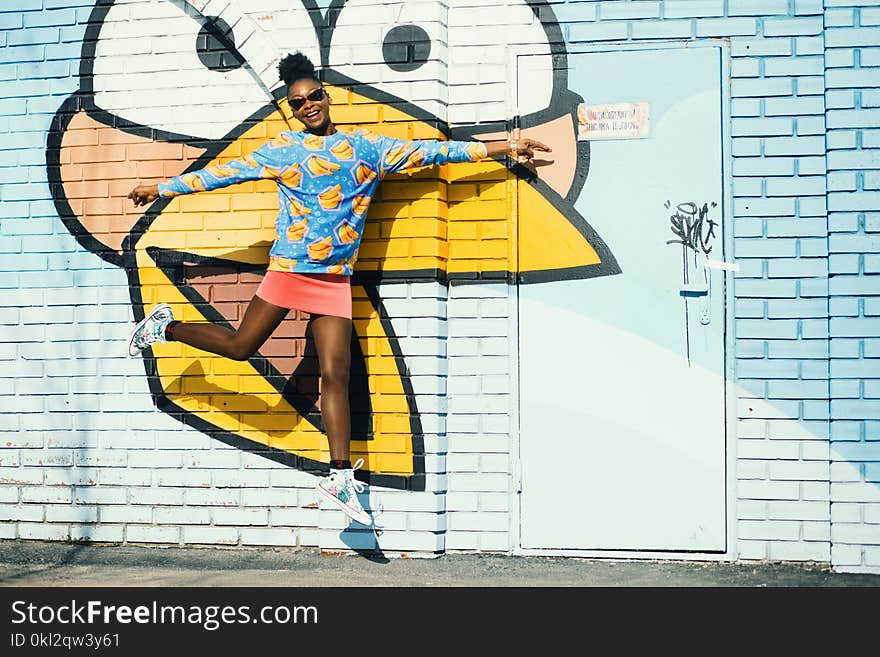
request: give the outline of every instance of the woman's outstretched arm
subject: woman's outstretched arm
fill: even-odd
[[[127,196],[134,201],[135,206],[146,205],[161,197],[165,198],[202,191],[209,191],[241,182],[264,179],[276,179],[281,177],[298,175],[298,170],[288,171],[290,169],[296,169],[296,165],[287,165],[279,162],[273,155],[274,142],[263,146],[252,153],[240,159],[236,159],[223,164],[212,164],[202,169],[183,174],[157,184],[136,186]]]

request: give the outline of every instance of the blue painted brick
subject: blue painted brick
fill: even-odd
[[[880,70],[872,68],[864,68],[860,69],[827,69],[825,77],[827,88],[874,88],[880,86]]]
[[[864,150],[860,151],[830,151],[827,156],[828,170],[841,169],[861,169],[880,168],[880,152],[876,152],[869,150]]]
[[[736,57],[741,56],[780,56],[792,54],[792,43],[790,38],[755,38],[753,39],[738,39],[732,40],[730,48],[732,56]]]
[[[845,398],[857,399],[861,398],[860,389],[860,382],[856,380],[830,380],[830,396],[834,399],[847,399]]]
[[[800,96],[815,95],[823,95],[826,91],[824,76],[802,76],[794,78],[796,94]]]
[[[832,442],[839,441],[856,441],[861,439],[861,423],[847,422],[835,419],[831,423],[831,436]]]
[[[826,175],[827,169],[824,155],[822,156],[801,156],[797,158],[797,164],[796,173],[801,176],[818,175]]]
[[[768,262],[768,277],[773,278],[806,277],[815,276],[825,276],[827,269],[827,263],[825,259],[819,258],[808,258],[786,259],[779,258]]]
[[[735,157],[756,156],[761,155],[762,140],[758,138],[746,137],[734,137],[732,140],[732,152]]]
[[[871,128],[880,125],[880,109],[853,109],[851,110],[829,110],[827,114],[827,124],[829,129],[840,128]]]
[[[772,178],[767,180],[767,192],[768,196],[793,196],[824,195],[826,193],[825,184],[825,178],[820,176],[815,176],[811,177],[781,178]]]
[[[828,277],[815,277],[813,278],[802,279],[798,281],[799,295],[804,298],[813,297],[828,297]]]
[[[790,157],[736,157],[733,163],[733,174],[736,176],[789,176],[795,174],[795,160]]]
[[[875,276],[856,276],[836,275],[830,279],[830,293],[834,295],[850,295],[857,296],[876,295],[879,288],[880,280]]]
[[[761,237],[764,233],[764,220],[757,218],[734,218],[734,237]]]
[[[825,116],[811,116],[809,117],[798,117],[796,120],[796,133],[798,136],[821,135],[826,135]]]
[[[48,196],[48,190],[47,185],[40,183],[25,183],[23,184],[12,184],[4,185],[3,192],[3,201],[24,201]]]
[[[829,173],[827,179],[828,187],[828,191],[832,192],[841,191],[855,191],[857,187],[857,176],[855,171],[834,171]]]
[[[828,253],[827,238],[803,238],[798,241],[798,254],[802,257],[819,257],[817,256],[827,257]]]
[[[814,96],[804,96],[802,97],[776,97],[768,98],[764,101],[765,105],[765,112],[767,116],[785,116],[808,115],[816,115],[823,114],[825,110],[825,104],[824,97]]]
[[[793,238],[787,238],[765,239],[767,238],[751,239],[739,239],[735,240],[734,247],[736,258],[750,258],[795,257],[797,254],[797,240]]]
[[[769,136],[792,135],[794,131],[794,125],[791,119],[787,118],[735,118],[731,120],[731,134],[734,136]]]
[[[831,414],[836,419],[872,419],[877,417],[880,412],[880,401],[874,400],[839,400],[831,399]]]
[[[759,299],[739,299],[735,305],[735,318],[761,318],[765,317],[765,313],[766,301]]]
[[[855,25],[855,11],[851,8],[845,8],[841,9],[828,9],[825,14],[825,28],[827,29],[835,27],[849,27]]]
[[[751,297],[764,298],[793,298],[797,296],[796,282],[789,280],[755,279],[737,279],[735,289],[736,298],[746,298]]]
[[[861,256],[858,254],[831,254],[829,258],[829,272],[833,274],[840,274],[844,273],[855,274],[859,274],[859,264]],[[871,273],[868,268],[867,259],[870,256],[866,256],[865,265],[865,273]],[[880,266],[880,261],[877,262],[878,266]],[[880,256],[874,256],[879,258]]]
[[[14,63],[32,61],[42,61],[44,57],[44,51],[43,46],[38,45],[22,46],[14,46],[8,45],[4,48],[0,49],[0,63]]]
[[[876,273],[880,273],[880,255],[868,254],[864,254],[864,272],[867,274]]]
[[[801,380],[799,381],[770,381],[768,384],[768,397],[772,399],[829,399],[828,381],[816,380],[809,381]]]
[[[790,58],[767,58],[764,63],[764,75],[768,77],[785,76],[801,76],[805,75],[809,76],[824,75],[825,69],[824,57],[797,56]]]
[[[16,67],[16,75],[19,80],[34,79],[64,78],[71,75],[71,63],[67,61],[55,61],[53,62],[32,63],[18,64]]]
[[[825,51],[824,38],[820,36],[802,36],[796,38],[795,49],[795,54],[803,56],[814,55],[823,55],[823,60]]]
[[[828,359],[828,341],[820,339],[816,340],[767,340],[767,348],[768,358]]]
[[[761,104],[763,99],[757,98],[737,98],[731,100],[731,116],[737,117],[742,116],[760,116],[762,113]]]
[[[795,0],[795,15],[822,15],[824,11],[823,0]]]
[[[871,362],[861,358],[848,358],[846,359],[832,359],[830,362],[830,374],[832,378],[843,379],[864,379],[868,373],[867,364]]]
[[[801,217],[824,217],[827,212],[825,196],[816,196],[814,197],[802,197],[797,199],[797,209],[796,214]]]
[[[56,216],[52,218],[48,218],[16,220],[7,219],[2,222],[2,229],[4,234],[23,235],[47,235],[54,234],[61,224]]]
[[[824,26],[822,17],[805,17],[801,18],[769,18],[764,21],[764,35],[769,37],[780,36],[817,35],[822,34]]]
[[[769,156],[778,155],[812,155],[825,154],[825,137],[815,136],[808,137],[769,137],[764,140],[764,153]]]
[[[850,68],[854,66],[854,50],[850,49],[827,49],[825,55],[825,64],[827,68]]]
[[[826,360],[807,360],[801,362],[801,379],[828,379],[830,375],[828,361]],[[817,335],[817,337],[828,338],[827,330],[822,332],[822,335]],[[820,323],[824,326],[826,322]]]
[[[876,337],[880,336],[880,319],[866,318],[838,318],[832,317],[830,321],[831,336],[852,337]]]
[[[797,237],[814,237],[825,236],[827,233],[827,226],[824,217],[819,217],[788,219],[775,218],[770,217],[766,221],[766,231],[767,237],[784,237],[788,236]]]
[[[14,30],[22,27],[23,23],[23,15],[33,15],[31,14],[5,13],[0,13],[0,29],[5,30]]]
[[[799,375],[799,365],[797,361],[790,360],[748,359],[746,360],[737,360],[736,365],[736,374],[738,378],[781,379],[796,379]]]
[[[583,23],[568,26],[569,42],[575,42],[584,41],[588,42],[593,41],[609,41],[624,40],[628,38],[627,29],[627,24],[623,22],[610,22],[606,23],[587,24]]]
[[[826,401],[802,401],[803,411],[803,420],[821,420],[826,421],[830,419],[829,403]]]
[[[724,15],[724,4],[723,0],[678,0],[674,2],[665,2],[663,6],[663,14],[665,18],[682,18],[689,17],[693,18],[718,17]]]
[[[757,16],[787,14],[789,12],[787,0],[729,0],[728,5],[728,16]]]
[[[36,131],[28,131],[8,134],[4,135],[2,140],[0,140],[0,149],[6,150],[11,149],[18,150],[21,156],[21,150],[26,149],[34,149],[35,152],[45,149],[45,143],[46,137],[45,133]]]
[[[697,19],[697,37],[703,37],[747,36],[754,36],[757,32],[757,21],[753,18],[742,17],[738,18],[717,19],[713,18]]]
[[[775,299],[767,301],[768,314],[768,318],[819,318],[828,316],[828,311],[827,300],[823,298],[816,299]]]
[[[44,10],[40,12],[31,12],[23,14],[23,24],[27,28],[50,26],[72,25],[76,24],[76,13],[74,9],[52,10]]]
[[[827,90],[825,96],[826,105],[828,109],[847,109],[856,107],[856,91],[852,89],[845,89]]]
[[[759,97],[782,96],[791,96],[794,90],[793,81],[788,78],[760,78],[756,79],[746,78],[744,79],[733,79],[731,82],[731,93],[733,97]]]
[[[828,195],[828,209],[832,211],[852,211],[871,210],[880,207],[880,192],[861,191],[853,193],[845,192],[836,192]]]
[[[737,216],[795,216],[795,208],[794,199],[790,198],[776,198],[768,199],[762,198],[758,199],[745,198],[741,199],[734,199],[734,214]]]
[[[691,37],[693,33],[693,25],[691,21],[683,20],[674,21],[666,20],[661,21],[639,21],[632,24],[632,37],[635,39],[682,39]]]
[[[736,336],[742,338],[788,338],[793,339],[797,338],[798,330],[798,322],[795,320],[769,320],[741,319],[735,321]]]
[[[746,77],[760,77],[760,66],[761,60],[757,58],[736,58],[731,61],[730,71],[731,76],[735,78]]]
[[[34,28],[23,30],[14,31],[8,34],[7,42],[10,46],[29,45],[33,45],[55,43],[59,42],[59,28],[55,27],[44,27],[42,28]]]
[[[880,28],[873,27],[853,28],[841,28],[831,27],[825,30],[825,35],[826,45],[828,48],[852,46],[876,46],[880,41]]]
[[[733,181],[733,196],[738,197],[758,197],[763,195],[763,184],[762,179],[737,177]]]
[[[660,14],[660,2],[652,1],[625,2],[611,1],[605,1],[599,4],[599,15],[601,20],[610,19],[629,19],[652,18],[659,18]]]
[[[751,340],[737,339],[735,342],[735,355],[737,359],[748,358],[762,358],[765,356],[764,341],[760,340]]]
[[[861,56],[861,66],[866,67],[871,67],[880,66],[880,48],[864,48],[859,51]]]
[[[835,317],[859,317],[859,300],[852,297],[832,297],[828,302],[828,311]]]

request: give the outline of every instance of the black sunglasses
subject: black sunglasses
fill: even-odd
[[[300,97],[296,97],[292,99],[288,99],[293,110],[298,110],[303,107],[307,100],[315,102],[323,100],[326,95],[325,89],[323,87],[315,89],[304,98]]]

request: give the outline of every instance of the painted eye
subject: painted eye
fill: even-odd
[[[216,14],[200,13],[187,4],[173,1],[145,3],[128,0],[110,5],[102,22],[91,60],[85,60],[85,66],[91,65],[91,82],[97,107],[128,121],[168,132],[173,135],[215,139],[222,138],[271,99],[271,88],[278,85],[277,62],[280,54],[263,39],[258,21],[237,11],[235,5],[217,4],[224,9]],[[316,38],[305,8],[298,12],[309,28],[312,49],[316,51]],[[255,11],[269,0],[249,3],[248,11]]]
[[[339,12],[333,32],[328,59],[329,66],[346,77],[392,95],[454,125],[465,125],[510,119],[516,107],[516,114],[523,115],[543,110],[550,104],[553,88],[550,39],[544,27],[526,0],[489,0],[476,7],[471,0],[449,0],[445,3],[390,2],[377,6],[373,0],[349,0]],[[520,94],[519,104],[512,95],[517,55],[538,55],[546,64],[529,67],[530,72],[520,76],[519,84],[529,88],[528,96]]]

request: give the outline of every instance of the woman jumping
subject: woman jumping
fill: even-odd
[[[169,304],[159,304],[131,331],[128,350],[132,357],[156,342],[178,341],[196,348],[236,360],[247,360],[263,345],[292,308],[309,314],[313,338],[318,354],[321,384],[321,415],[330,448],[330,474],[318,482],[316,490],[357,522],[371,524],[355,493],[363,491],[363,484],[354,478],[354,470],[364,463],[360,458],[353,467],[350,461],[350,432],[349,383],[352,306],[350,280],[364,228],[367,208],[379,182],[386,176],[408,168],[510,155],[522,161],[532,160],[535,150],[549,151],[549,147],[530,139],[486,143],[427,140],[401,141],[366,130],[337,130],[330,118],[330,99],[310,60],[300,52],[283,57],[278,67],[294,117],[306,127],[301,131],[286,131],[243,158],[191,172],[154,185],[138,185],[127,196],[139,207],[157,199],[211,190],[246,181],[270,179],[278,183],[280,207],[266,274],[235,331],[209,322],[175,322]]]

